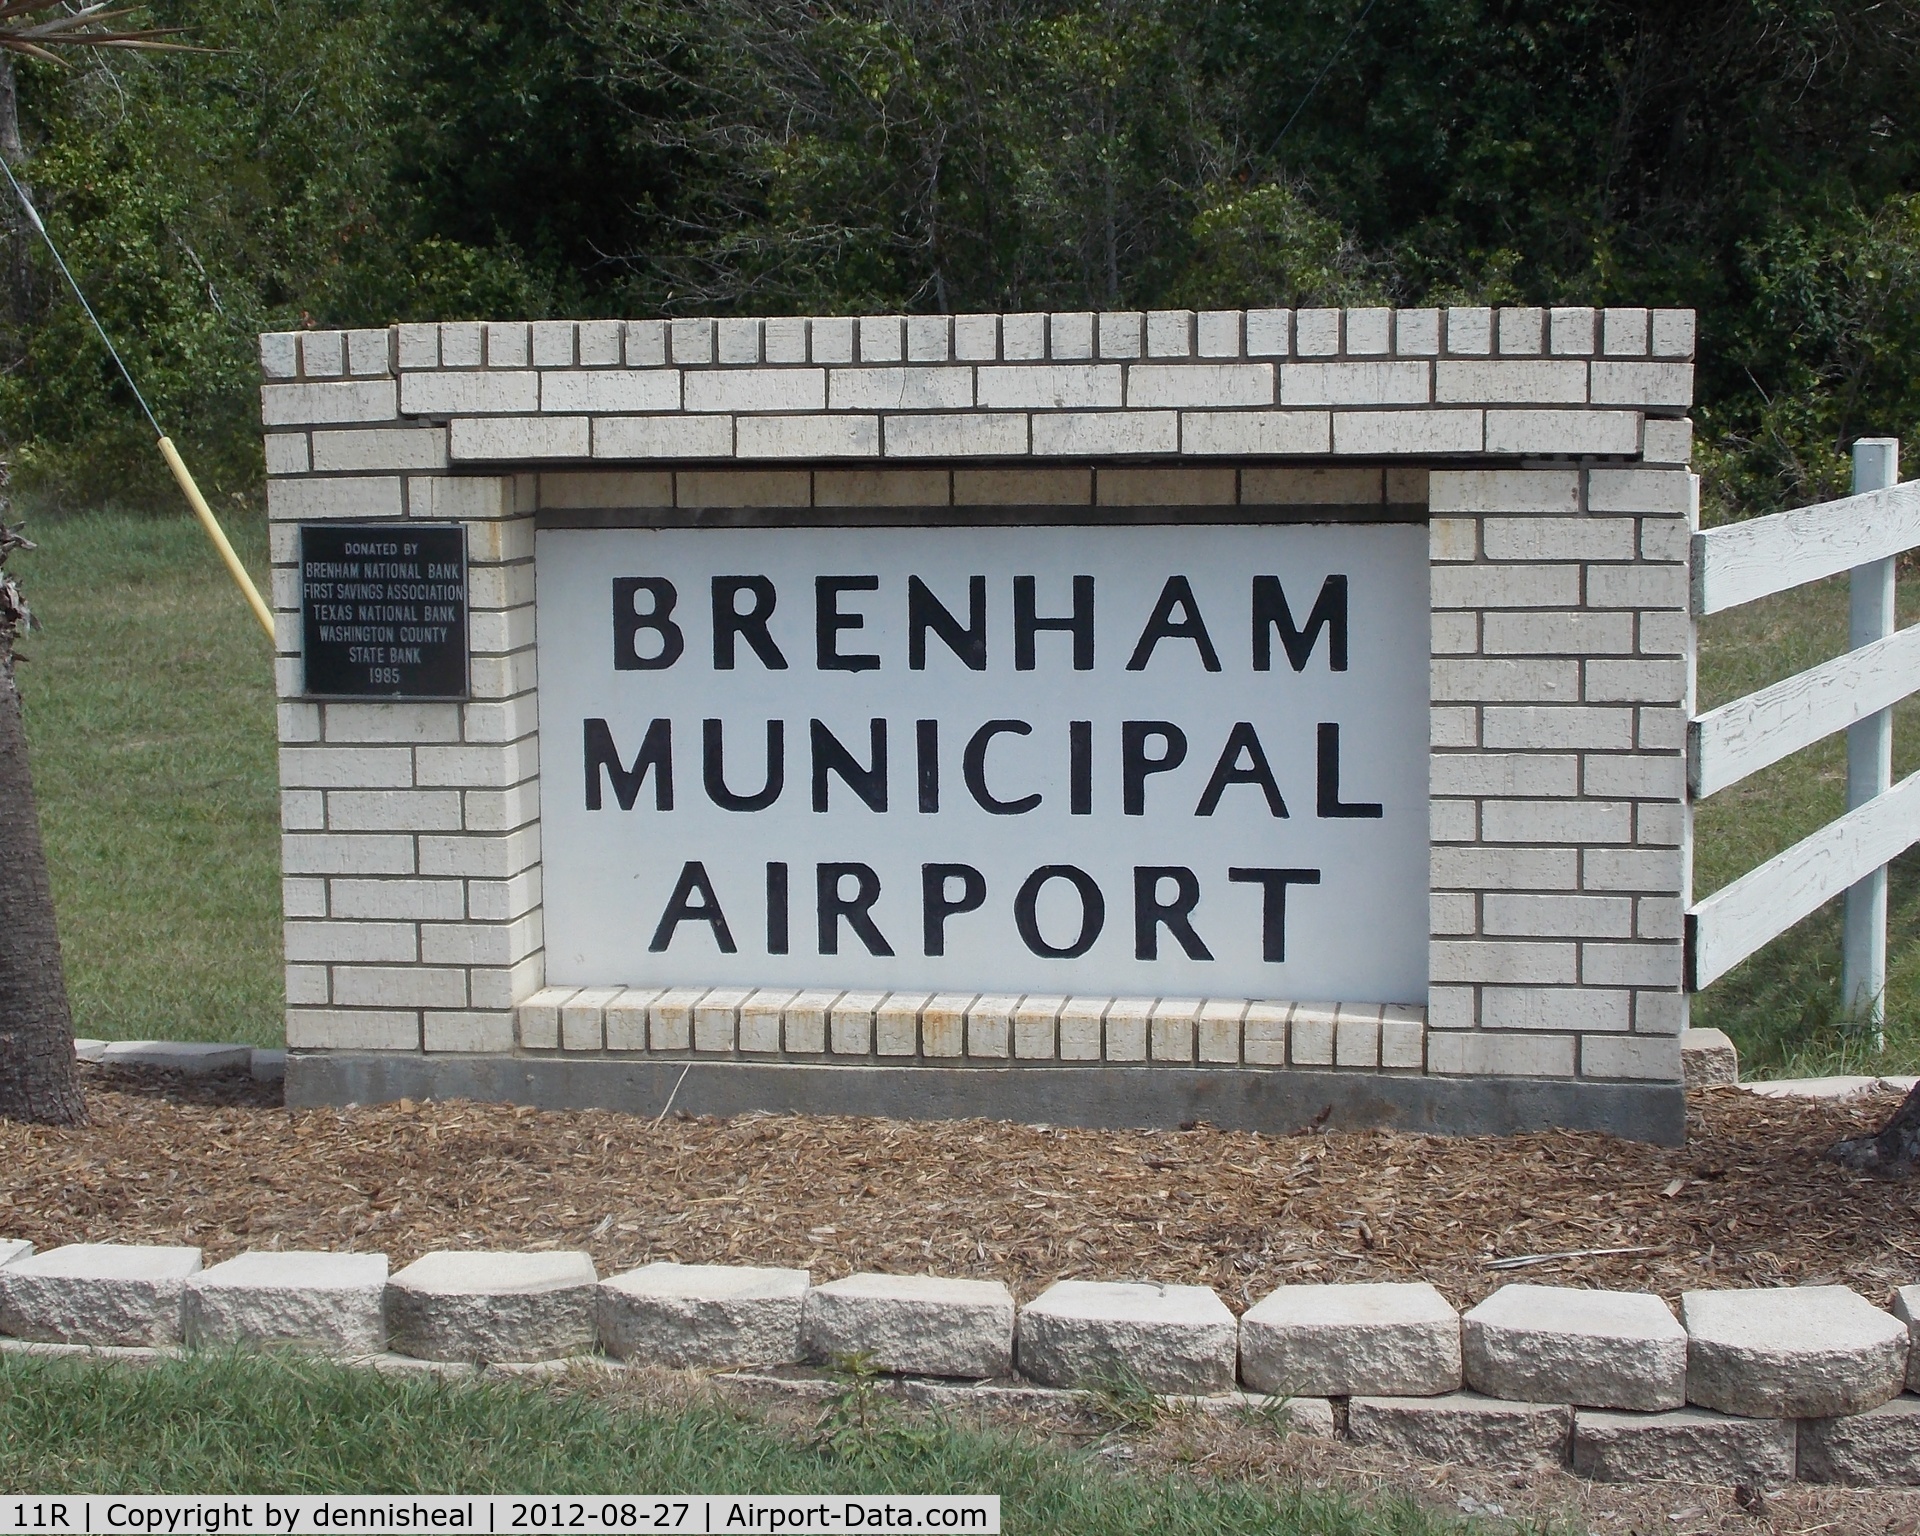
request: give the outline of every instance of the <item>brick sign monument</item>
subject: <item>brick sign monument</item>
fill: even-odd
[[[417,325],[262,337],[282,741],[290,1100],[305,1103],[432,1095],[727,1113],[754,1107],[1104,1123],[1297,1127],[1331,1106],[1338,1121],[1463,1131],[1569,1124],[1670,1141],[1683,1134],[1684,733],[1690,699],[1691,313],[1580,309],[1260,311]]]

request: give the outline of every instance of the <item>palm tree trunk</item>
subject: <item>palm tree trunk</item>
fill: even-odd
[[[83,1125],[87,1116],[75,1073],[72,1026],[55,924],[52,898],[30,775],[25,732],[10,643],[0,637],[0,1117],[46,1124]]]

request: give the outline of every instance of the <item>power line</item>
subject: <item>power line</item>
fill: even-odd
[[[1376,0],[1368,0],[1327,59],[1281,130],[1269,147],[1268,154],[1273,153],[1288,134],[1332,68],[1374,7]]]
[[[0,154],[0,165],[32,224],[41,236],[58,267],[113,360],[158,439],[166,437],[124,362],[67,265],[27,193],[18,180],[4,156]]]

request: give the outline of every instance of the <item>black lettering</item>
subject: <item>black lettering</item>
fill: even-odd
[[[1134,868],[1135,925],[1135,954],[1140,960],[1158,960],[1158,931],[1163,925],[1180,946],[1189,960],[1212,960],[1213,956],[1194,928],[1190,916],[1200,900],[1200,881],[1191,869],[1179,866],[1140,866]],[[1173,880],[1176,890],[1171,900],[1160,901],[1159,886],[1165,880]]]
[[[684,866],[649,945],[650,952],[659,953],[667,950],[680,923],[686,921],[705,922],[710,925],[716,944],[722,954],[735,954],[736,946],[704,865],[698,861],[687,861]]]
[[[1341,802],[1339,725],[1323,721],[1317,728],[1317,816],[1323,818],[1380,819],[1384,815],[1381,803],[1365,802]]]
[[[829,773],[838,774],[851,790],[875,812],[885,812],[888,808],[888,761],[886,721],[881,718],[870,719],[870,766],[862,766],[821,720],[813,719],[810,726],[812,808],[816,813],[829,810]]]
[[[1041,803],[1042,795],[1037,792],[1009,801],[999,800],[988,790],[985,780],[985,761],[988,748],[995,737],[1002,734],[1031,735],[1033,727],[1028,723],[1014,718],[988,721],[970,739],[963,753],[963,777],[970,794],[982,808],[995,815],[1011,815],[1029,813]]]
[[[1185,733],[1169,721],[1124,721],[1122,727],[1123,812],[1128,815],[1144,815],[1144,782],[1150,774],[1170,771],[1184,761],[1187,749]],[[1164,755],[1150,758],[1146,752],[1147,741],[1156,738],[1165,746]]]
[[[933,631],[971,671],[985,671],[987,664],[986,579],[982,574],[969,577],[969,622],[964,628],[917,575],[908,578],[909,668],[924,671],[926,664],[927,631]]]
[[[1034,638],[1038,631],[1064,631],[1073,635],[1073,668],[1077,671],[1093,671],[1095,651],[1094,618],[1095,579],[1089,575],[1076,575],[1072,581],[1072,615],[1065,618],[1036,616],[1036,584],[1033,576],[1018,576],[1013,579],[1015,669],[1021,671],[1035,670]]]
[[[736,638],[743,638],[768,670],[786,670],[789,664],[770,633],[768,621],[777,604],[777,592],[771,579],[762,575],[748,576],[719,576],[712,579],[713,646],[715,670],[732,670],[735,666]],[[744,591],[753,599],[745,612],[738,611],[737,596]]]
[[[1126,667],[1130,671],[1144,671],[1157,644],[1164,638],[1182,638],[1194,641],[1205,671],[1218,673],[1223,668],[1199,611],[1197,601],[1187,578],[1181,574],[1168,578]],[[1177,606],[1185,616],[1177,621],[1173,617]]]
[[[984,904],[987,893],[986,877],[976,868],[967,864],[947,863],[924,863],[922,867],[923,904],[923,950],[927,956],[940,956],[945,954],[945,926],[947,917],[976,910]],[[956,898],[947,895],[948,882],[960,881],[961,890]]]
[[[771,806],[778,798],[784,788],[784,722],[772,719],[766,722],[767,748],[767,768],[763,789],[751,794],[736,794],[727,788],[724,771],[723,722],[718,719],[705,719],[703,723],[703,783],[709,799],[722,809],[741,812],[759,811]]]
[[[611,581],[615,670],[659,670],[672,666],[685,651],[684,632],[670,618],[677,601],[677,592],[669,579],[652,577],[626,577]],[[636,641],[643,629],[659,635],[660,647],[657,656],[641,657]],[[649,595],[653,604],[647,612],[640,612],[635,601],[642,591]]]
[[[895,953],[871,919],[870,910],[880,894],[880,878],[868,864],[854,862],[819,863],[816,873],[818,937],[819,953],[836,956],[839,952],[839,926],[842,918],[865,945],[870,954],[890,957]],[[840,883],[849,876],[856,881],[856,892],[850,897],[840,896]]]
[[[878,576],[816,576],[816,665],[819,670],[861,671],[878,669],[881,663],[878,655],[860,653],[843,655],[838,649],[838,636],[841,631],[865,628],[865,617],[859,614],[844,614],[839,611],[838,602],[840,593],[852,591],[878,591]]]
[[[607,720],[598,718],[584,720],[585,808],[593,812],[602,809],[602,774],[604,770],[622,810],[632,810],[648,771],[654,772],[655,808],[663,812],[673,810],[672,765],[670,743],[671,722],[663,717],[651,721],[630,769],[624,769]]]
[[[1069,812],[1073,815],[1090,815],[1092,811],[1092,721],[1069,721]]]
[[[938,720],[923,719],[916,722],[918,808],[921,813],[934,814],[939,811],[940,779],[938,748]]]
[[[1046,958],[1069,959],[1078,957],[1088,952],[1103,930],[1106,914],[1104,896],[1094,879],[1082,869],[1071,865],[1047,865],[1034,870],[1019,889],[1014,904],[1016,926],[1023,941],[1032,953]],[[1036,905],[1047,882],[1063,878],[1073,885],[1080,898],[1082,910],[1080,931],[1072,942],[1064,946],[1050,945],[1039,929]]]
[[[1343,573],[1326,577],[1303,629],[1296,628],[1279,579],[1268,574],[1252,578],[1252,621],[1253,669],[1261,671],[1271,670],[1271,635],[1276,628],[1292,670],[1304,671],[1322,629],[1328,633],[1328,658],[1330,671],[1345,671],[1348,667],[1348,579]]]
[[[769,954],[782,955],[789,953],[789,866],[784,862],[769,861],[766,865],[767,920],[767,949]]]
[[[1289,885],[1318,885],[1321,880],[1321,871],[1317,869],[1289,868],[1247,868],[1235,867],[1228,870],[1229,881],[1236,883],[1257,883],[1263,888],[1263,961],[1277,963],[1285,960],[1286,891]]]
[[[1226,788],[1235,784],[1254,784],[1261,788],[1272,816],[1285,819],[1289,814],[1253,724],[1244,721],[1235,723],[1196,808],[1196,816],[1213,816]],[[1246,767],[1237,766],[1243,753],[1249,759]]]

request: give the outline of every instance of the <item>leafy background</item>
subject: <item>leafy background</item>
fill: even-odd
[[[1701,423],[1710,517],[1761,511],[1840,486],[1846,442],[1864,432],[1912,437],[1920,414],[1920,95],[1911,90],[1920,1],[1697,0],[828,0],[155,0],[142,19],[187,28],[213,55],[112,56],[66,70],[24,62],[19,87],[31,178],[53,228],[167,424],[217,491],[247,497],[259,486],[252,337],[261,329],[441,318],[1473,301],[1676,304],[1701,310]],[[0,440],[30,495],[55,504],[160,502],[167,493],[129,403],[38,253],[23,249],[0,318]]]

